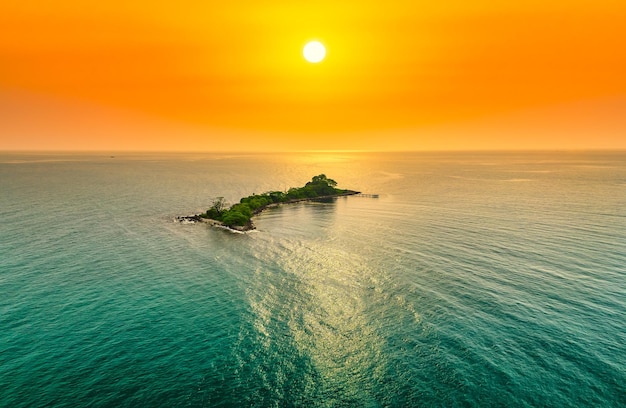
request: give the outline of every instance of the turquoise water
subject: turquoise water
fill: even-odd
[[[545,407],[626,406],[626,152],[569,153],[330,153],[287,155],[151,154],[82,155],[0,154],[0,407],[280,406]],[[206,226],[177,224],[173,217],[200,212],[218,195],[232,202],[253,193],[301,185],[320,172],[338,181],[340,187],[378,194],[379,198],[345,197],[330,203],[301,203],[268,210],[255,219],[257,231],[241,235]]]

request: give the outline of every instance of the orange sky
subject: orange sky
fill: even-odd
[[[0,150],[276,150],[339,149],[366,150],[626,148],[626,1],[526,1],[515,4],[499,1],[449,1],[434,5],[413,1],[330,1],[150,2],[20,1],[11,0],[0,3]],[[313,38],[325,43],[328,57],[320,64],[307,63],[300,52],[304,44]]]

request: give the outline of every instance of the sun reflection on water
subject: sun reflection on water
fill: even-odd
[[[382,339],[377,336],[375,323],[367,320],[366,313],[367,303],[363,295],[371,272],[354,256],[318,242],[315,247],[296,247],[284,266],[286,272],[294,275],[300,283],[301,296],[297,297],[289,318],[288,325],[299,351],[308,356],[321,378],[323,384],[329,395],[340,395],[344,399],[359,401],[366,401],[372,397],[368,395],[371,383],[376,382],[376,378],[371,378],[384,363],[381,359]]]
[[[282,207],[266,212],[258,222],[259,234],[254,235],[250,244],[256,264],[246,284],[250,324],[244,327],[237,344],[242,382],[263,382],[269,400],[296,401],[304,405],[332,406],[343,405],[370,406],[384,400],[389,402],[396,391],[392,388],[398,376],[406,375],[388,350],[391,344],[403,344],[409,350],[417,346],[404,337],[391,339],[384,336],[390,321],[401,321],[412,326],[422,324],[415,303],[407,300],[388,270],[382,269],[357,246],[344,247],[340,236],[347,226],[333,216],[343,208],[334,202],[329,204],[300,204]]]

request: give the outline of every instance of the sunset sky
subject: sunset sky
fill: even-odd
[[[6,0],[0,4],[0,150],[157,150],[202,151],[543,149],[626,149],[626,2],[622,0],[505,2],[484,0],[435,2],[403,1],[241,1],[237,2],[185,1],[174,2],[122,1],[91,2],[69,0],[29,2]],[[311,39],[324,43],[328,55],[321,63],[311,64],[302,57],[302,47]]]

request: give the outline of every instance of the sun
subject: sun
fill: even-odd
[[[315,63],[321,62],[326,56],[326,50],[324,45],[318,41],[310,41],[304,46],[303,51],[303,56],[308,62]]]

